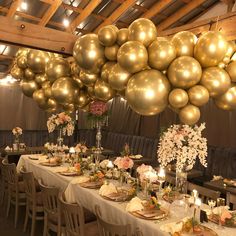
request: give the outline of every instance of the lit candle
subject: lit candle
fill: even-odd
[[[69,150],[70,155],[71,154],[75,154],[75,148],[74,147],[70,147]]]
[[[112,162],[113,161],[109,161],[107,165],[107,168],[112,168],[110,169],[114,168],[114,166]]]
[[[192,193],[194,198],[197,198],[198,196],[198,191],[195,189],[193,189]]]

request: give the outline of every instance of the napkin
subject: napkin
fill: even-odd
[[[141,159],[143,156],[140,154],[136,154],[138,155],[135,155],[129,156],[133,159]]]
[[[215,181],[223,179],[223,178],[224,177],[220,176],[213,175],[213,179],[210,181]]]
[[[117,193],[117,190],[115,185],[111,183],[107,184],[109,185],[106,184],[102,185],[99,191],[99,194],[102,196],[106,196],[112,193]]]
[[[133,197],[129,203],[128,203],[126,207],[126,211],[131,212],[141,210],[145,209],[144,208],[144,207],[142,203],[142,200],[140,198],[136,197],[134,197],[134,199]]]
[[[8,146],[4,149],[7,151],[11,150],[12,149]]]
[[[90,179],[90,177],[86,176],[80,176],[75,178],[70,182],[73,184],[78,184],[88,182]]]
[[[110,160],[106,159],[104,160],[100,163],[100,167],[104,169],[106,168],[109,162],[109,161]]]

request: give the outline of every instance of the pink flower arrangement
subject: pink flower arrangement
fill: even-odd
[[[127,156],[123,157],[117,157],[115,161],[114,160],[114,164],[119,168],[117,169],[124,169],[126,170],[132,168],[134,164],[133,160]]]
[[[151,182],[156,182],[157,180],[157,174],[155,170],[154,170],[152,166],[143,164],[137,168],[137,173],[139,174],[139,178],[142,183],[145,180],[149,180]]]
[[[75,147],[75,151],[78,153],[85,153],[87,150],[88,149],[86,145],[81,143],[78,143]]]
[[[108,109],[107,104],[101,101],[94,101],[94,102],[90,104],[90,107],[89,112],[93,115],[97,116],[101,116],[105,114],[106,113]]]
[[[14,136],[18,136],[22,135],[22,129],[20,127],[16,127],[12,129],[12,132]]]

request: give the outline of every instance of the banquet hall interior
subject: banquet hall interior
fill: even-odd
[[[206,236],[236,236],[236,41],[236,0],[0,0],[0,216],[0,236],[169,236],[201,235]]]

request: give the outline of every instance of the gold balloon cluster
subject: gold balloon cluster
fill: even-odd
[[[177,112],[182,123],[193,125],[200,119],[200,107],[206,104],[210,98],[214,99],[216,106],[225,110],[236,109],[236,61],[231,60],[236,50],[235,42],[228,42],[219,31],[210,31],[197,38],[192,32],[184,31],[177,33],[170,39],[163,37],[158,37],[156,27],[150,19],[141,18],[136,20],[127,28],[119,29],[113,25],[104,26],[98,32],[84,35],[77,40],[73,49],[73,57],[65,59],[54,54],[36,50],[20,49],[16,56],[16,60],[11,72],[14,77],[20,80],[23,92],[26,96],[33,97],[40,107],[49,111],[53,111],[59,107],[70,112],[79,107],[86,111],[93,100],[100,100],[106,102],[116,96],[123,96],[134,111],[142,115],[156,115],[168,107]]]

